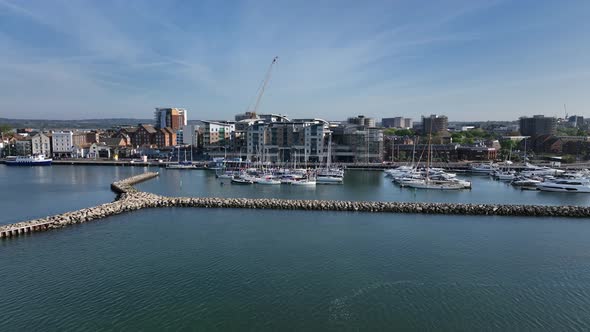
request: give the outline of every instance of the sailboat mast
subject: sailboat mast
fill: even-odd
[[[431,147],[432,131],[432,127],[433,119],[431,118],[430,122],[430,126],[428,142],[428,152],[427,156],[426,175],[426,182],[430,181],[429,180],[429,171],[431,159]]]
[[[415,135],[414,137],[413,147],[412,154],[412,165],[411,163],[412,168],[414,167],[415,157],[415,152],[417,141],[417,139]]]

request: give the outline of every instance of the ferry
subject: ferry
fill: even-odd
[[[9,157],[5,162],[7,166],[48,166],[52,164],[52,159],[46,157],[42,154],[38,155],[30,156],[25,156]]]

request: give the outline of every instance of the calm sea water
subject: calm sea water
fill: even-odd
[[[115,196],[110,189],[110,183],[133,175],[145,172],[147,168],[134,167],[76,166],[26,167],[10,167],[0,164],[0,224],[5,224],[37,218],[92,206],[113,201]]]
[[[590,330],[590,222],[570,219],[406,215],[327,212],[194,209],[169,208],[138,211],[60,230],[0,241],[0,290],[0,330],[23,330],[229,330],[276,331],[289,330],[465,330]],[[113,177],[121,178],[143,169],[98,167],[51,167],[44,170],[0,168],[1,182],[12,188],[13,196],[2,196],[2,217],[21,220],[28,214],[49,214],[45,209],[66,210],[113,199],[107,188]],[[163,172],[158,180],[141,185],[161,193],[193,195],[402,200],[458,198],[465,199],[470,192],[439,195],[423,193],[409,194],[391,185],[376,173],[356,172],[344,186],[318,186],[314,192],[273,186],[239,187],[223,184],[203,172]],[[489,197],[504,201],[506,195],[531,203],[539,199],[546,204],[572,203],[572,197],[515,191],[480,178],[474,180],[497,190]],[[10,207],[11,197],[28,197],[21,190],[36,192],[37,206]],[[61,190],[46,194],[49,183],[60,184]],[[470,193],[473,200],[486,199],[476,188]],[[50,172],[51,179],[36,179],[37,172]]]

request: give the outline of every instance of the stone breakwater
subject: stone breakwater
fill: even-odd
[[[157,201],[157,195],[137,191],[132,185],[154,178],[159,174],[156,172],[148,172],[119,181],[115,182],[111,185],[111,189],[118,194],[117,199],[113,202],[61,214],[18,223],[0,226],[0,238],[5,238],[38,231],[42,231],[59,228],[69,225],[91,221],[126,212],[140,209],[146,207],[150,207],[150,202]]]
[[[331,211],[394,213],[407,213],[461,215],[514,216],[539,217],[557,217],[590,218],[590,207],[582,206],[505,205],[493,204],[420,203],[406,202],[369,202],[347,201],[309,200],[262,199],[197,197],[167,197],[139,191],[132,185],[156,177],[158,173],[150,172],[115,182],[111,185],[111,189],[118,195],[114,202],[53,216],[8,225],[0,226],[0,238],[10,237],[32,232],[59,228],[69,225],[91,221],[126,212],[147,208],[176,207],[203,208],[263,209],[286,210]]]
[[[259,199],[233,198],[209,198],[152,196],[153,201],[148,203],[149,207],[183,207],[206,208],[231,208],[291,210],[328,211],[367,212],[390,213],[405,213],[436,214],[507,216],[566,217],[586,218],[590,217],[590,207],[580,206],[558,206],[524,205],[474,204],[434,203],[389,202],[311,200]]]

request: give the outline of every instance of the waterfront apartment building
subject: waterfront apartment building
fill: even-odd
[[[246,137],[247,159],[252,160],[260,160],[274,162],[292,162],[296,160],[301,163],[308,162],[321,162],[325,156],[325,149],[327,136],[329,132],[329,125],[327,121],[319,119],[301,119],[289,120],[286,118],[280,118],[279,121],[271,122],[260,120],[255,122],[248,126],[245,135]]]
[[[422,115],[422,133],[427,134],[432,133],[433,135],[440,134],[444,134],[448,132],[448,118],[443,115],[439,115],[433,114],[427,117]]]
[[[72,141],[74,146],[82,146],[89,145],[93,143],[98,143],[99,141],[99,133],[96,131],[92,131],[88,132],[74,132],[72,137]]]
[[[16,153],[16,155],[21,156],[30,156],[32,153],[32,147],[31,140],[32,139],[28,138],[27,139],[17,140],[14,142]]]
[[[393,117],[395,118],[383,118],[382,121],[381,125],[386,128],[391,128],[408,129],[412,128],[413,124],[413,122],[411,118],[398,117]]]
[[[522,117],[519,119],[520,127],[520,131],[521,135],[526,136],[553,135],[556,133],[556,129],[557,121],[555,117],[546,117],[543,115],[535,115],[532,117]]]
[[[363,115],[357,115],[359,116],[355,117],[348,118],[347,123],[351,124],[368,127],[376,127],[376,122],[374,118],[370,118],[366,117]]]
[[[347,124],[331,127],[332,135],[332,161],[337,162],[354,162],[358,163],[375,162],[383,162],[384,140],[383,130],[379,128],[372,128]]]
[[[52,133],[51,142],[52,140],[52,152],[54,157],[72,157],[72,152],[74,148],[73,139],[73,133],[70,131],[58,131]]]
[[[229,147],[231,143],[232,134],[235,130],[235,122],[231,121],[201,121],[203,124],[202,128],[203,132],[203,145],[206,149],[210,148]]]
[[[155,128],[159,129],[168,127],[175,131],[180,129],[187,124],[187,120],[188,114],[187,110],[182,108],[156,108],[154,114]]]
[[[155,133],[153,135],[153,144],[154,144],[159,148],[163,148],[172,146],[176,145],[176,132],[171,129],[172,128],[166,127],[164,128],[156,129]]]
[[[43,133],[38,133],[32,137],[31,138],[31,152],[33,155],[37,155],[42,154],[48,157],[51,156],[51,140],[48,136]]]

